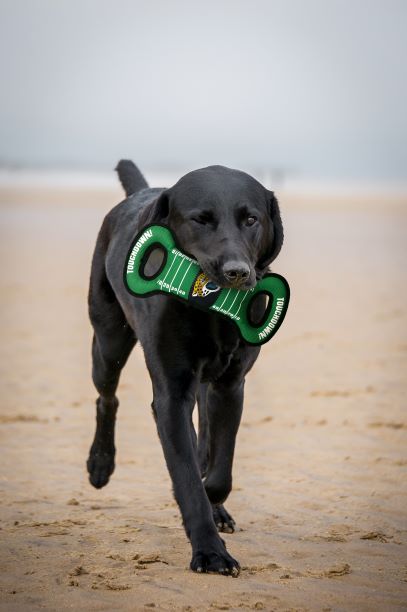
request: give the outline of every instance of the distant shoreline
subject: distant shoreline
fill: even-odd
[[[109,208],[123,199],[124,195],[114,171],[107,172],[16,170],[0,169],[0,206],[33,204],[46,206],[55,204],[71,206]],[[280,186],[274,186],[277,197],[290,209],[298,209],[302,210],[313,209],[329,210],[339,207],[351,210],[393,210],[407,213],[407,184],[395,183],[329,182],[302,181],[293,179]],[[184,174],[171,171],[153,171],[144,173],[150,185],[154,187],[170,187]],[[258,176],[269,189],[274,187]]]
[[[274,177],[274,173],[265,169],[242,168],[258,180],[268,188],[290,195],[304,195],[327,196],[332,195],[344,197],[361,197],[389,195],[393,197],[407,197],[407,181],[394,180],[354,180],[298,177],[287,175],[282,178]],[[73,189],[89,189],[93,190],[108,189],[116,190],[118,183],[114,169],[110,170],[47,169],[37,168],[13,168],[0,166],[0,189],[10,188]],[[181,168],[177,169],[149,169],[141,168],[150,186],[171,186],[182,176],[194,168]]]

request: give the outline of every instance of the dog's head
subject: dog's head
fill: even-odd
[[[245,173],[220,166],[210,166],[187,174],[178,181],[175,186],[162,192],[158,198],[143,215],[143,224],[161,222],[166,224],[174,233],[181,249],[196,259],[205,273],[213,282],[222,287],[234,287],[242,289],[249,289],[253,287],[279,253],[283,242],[283,232],[278,203],[273,192],[266,189],[256,180]]]

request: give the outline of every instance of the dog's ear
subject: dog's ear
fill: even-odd
[[[150,204],[145,207],[140,214],[139,223],[141,227],[152,224],[156,223],[165,222],[169,214],[169,202],[170,190],[166,189],[159,195],[157,199]]]
[[[268,210],[271,222],[263,240],[263,247],[260,259],[257,264],[256,268],[261,275],[266,272],[267,268],[280,252],[284,240],[283,227],[279,207],[277,199],[272,191],[266,190]]]

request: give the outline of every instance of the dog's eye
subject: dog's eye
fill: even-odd
[[[248,226],[252,226],[256,223],[257,219],[255,216],[249,215],[246,220],[246,225]]]
[[[192,221],[199,224],[204,225],[208,223],[212,223],[213,221],[213,215],[209,213],[203,213],[201,214],[191,218]]]

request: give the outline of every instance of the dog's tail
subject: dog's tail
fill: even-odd
[[[121,183],[125,191],[127,196],[129,196],[144,188],[148,187],[148,184],[141,172],[131,160],[120,160],[115,169],[117,172]]]

